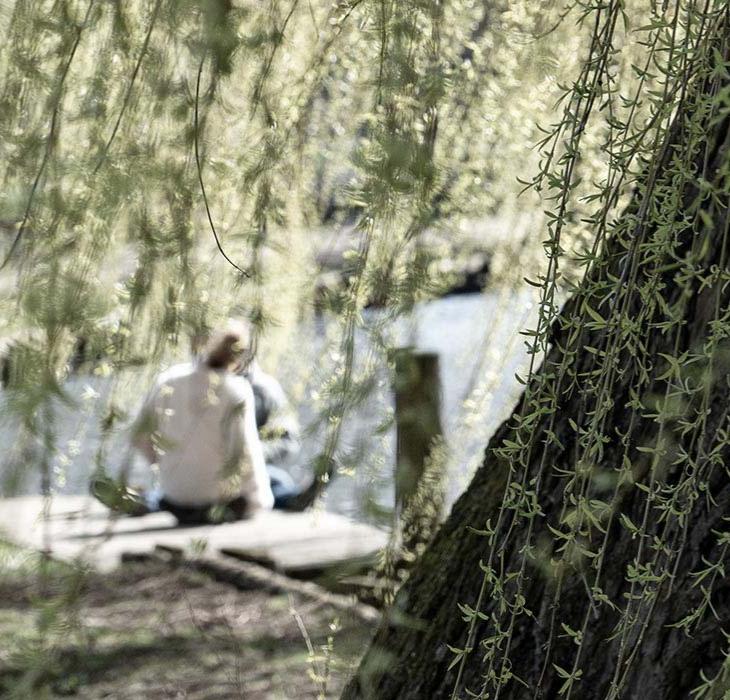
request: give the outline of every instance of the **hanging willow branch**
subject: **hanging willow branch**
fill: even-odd
[[[81,40],[82,34],[87,25],[95,0],[90,0],[82,22],[76,29],[76,36],[67,60],[64,66],[56,89],[57,94],[52,111],[49,130],[43,156],[31,189],[20,226],[8,251],[0,266],[0,272],[4,269],[11,259],[25,232],[39,184],[49,160],[55,139],[56,126],[64,94],[64,85]]]
[[[194,151],[198,178],[210,227],[217,247],[223,258],[243,276],[248,277],[249,273],[240,268],[227,254],[223,248],[214,223],[208,200],[204,183],[202,172],[202,167],[199,149],[199,109],[200,89],[201,79],[205,58],[203,57],[200,62],[197,73],[194,109]]]
[[[132,73],[129,84],[125,93],[122,105],[111,133],[99,156],[98,161],[93,171],[94,176],[96,174],[103,163],[116,136],[122,121],[125,112],[129,104],[136,79],[147,51],[152,33],[155,26],[162,2],[162,0],[157,0],[154,7],[148,28],[137,60]]]

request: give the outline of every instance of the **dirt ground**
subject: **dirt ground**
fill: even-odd
[[[302,597],[239,590],[191,569],[156,563],[126,564],[114,573],[102,576],[53,566],[44,573],[41,562],[29,560],[0,570],[0,697],[12,699],[74,697],[82,699],[218,700],[233,698],[252,700],[336,698],[364,649],[372,629],[360,619]]]

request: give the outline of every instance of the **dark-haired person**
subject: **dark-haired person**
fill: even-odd
[[[280,383],[274,376],[263,371],[256,360],[252,359],[242,373],[251,385],[254,394],[256,423],[260,438],[265,462],[275,500],[274,508],[291,509],[302,490],[295,482],[285,467],[296,459],[301,449],[299,423]]]

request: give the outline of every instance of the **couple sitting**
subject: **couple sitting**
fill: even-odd
[[[270,464],[287,456],[297,444],[295,419],[286,415],[286,399],[277,381],[258,368],[253,360],[251,337],[248,327],[239,321],[230,323],[212,336],[198,362],[172,366],[158,377],[132,428],[132,443],[150,463],[159,466],[160,492],[146,495],[103,476],[93,480],[91,490],[100,501],[114,510],[131,515],[140,515],[157,510],[169,511],[183,524],[226,522],[246,517],[258,510],[293,507],[300,492],[287,472]],[[262,444],[258,429],[269,432],[271,438]]]

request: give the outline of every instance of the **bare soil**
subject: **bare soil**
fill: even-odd
[[[173,567],[158,562],[128,564],[105,576],[52,566],[46,572],[38,560],[31,566],[14,567],[0,576],[0,698],[22,698],[139,699],[212,700],[238,698],[247,700],[336,698],[362,653],[371,631],[368,625],[340,610],[298,596],[274,595],[258,591],[240,591],[186,567]]]

